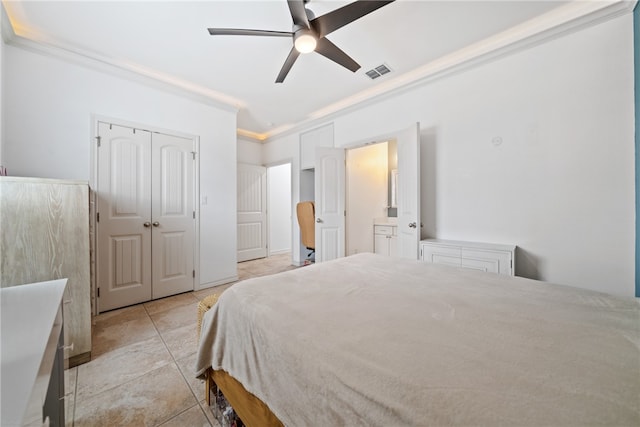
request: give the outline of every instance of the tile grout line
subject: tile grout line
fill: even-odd
[[[159,369],[168,366],[173,363],[180,373],[180,370],[173,355],[166,344],[160,332],[144,304],[140,304],[145,314],[150,321],[158,337],[167,351],[171,359],[165,364],[155,369]],[[137,380],[142,377],[143,377],[149,373],[146,372],[119,384],[114,385],[110,388],[106,389],[95,395],[90,397],[90,398],[109,391],[115,388]],[[73,423],[72,427],[75,426],[76,419],[76,412],[78,400],[77,390],[79,381],[79,369],[76,370],[76,390],[74,398]],[[130,345],[134,345],[142,341],[138,341],[115,349],[113,350],[117,351]],[[109,352],[105,352],[99,356],[103,356]],[[143,341],[153,338],[147,338]],[[169,421],[167,420],[162,421],[165,422]],[[86,363],[92,362],[90,361]]]
[[[200,402],[194,391],[189,384],[178,363],[175,357],[169,348],[162,334],[158,328],[155,322],[149,313],[147,307],[143,305],[145,312],[149,318],[154,328],[158,334],[165,348],[169,354],[172,360],[175,367],[182,378],[186,385],[188,390],[190,391],[196,402],[196,405],[200,406]],[[191,406],[183,411],[157,424],[158,427],[176,417],[180,415],[186,411],[192,408]],[[203,414],[209,423],[210,424],[208,417],[203,412]]]
[[[91,398],[99,394],[112,390],[117,387],[124,384],[128,383],[141,377],[149,373],[146,372],[128,380],[121,384],[116,384],[111,387],[101,391],[95,395],[88,397]],[[133,342],[123,346],[117,347],[112,351],[118,351],[123,349],[129,346],[138,344],[141,342],[153,339],[153,337],[149,338],[146,338],[140,341]],[[160,333],[155,326],[152,320],[150,319],[154,327],[155,331],[165,347],[166,349],[166,345]],[[74,401],[74,418],[75,416],[75,409],[77,406],[77,392]],[[79,368],[76,375],[76,391],[77,389],[79,374]],[[99,354],[96,358],[104,356],[111,352],[104,352],[106,353]],[[158,369],[171,363],[170,361],[163,365],[159,366]],[[97,359],[93,358],[87,363],[89,363]],[[171,352],[168,351],[169,355],[172,356]],[[81,365],[78,365],[78,369]]]
[[[196,406],[198,406],[203,415],[211,427],[213,427],[209,421],[208,417],[206,415],[203,411],[199,401],[197,401],[195,405],[185,409],[174,416],[156,425],[155,427],[160,427],[165,424],[176,418],[195,407]]]

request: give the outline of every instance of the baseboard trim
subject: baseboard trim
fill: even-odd
[[[197,291],[210,288],[217,286],[226,284],[238,281],[239,277],[237,275],[233,276],[216,281],[212,282],[209,282],[201,284],[194,289],[194,291]]]

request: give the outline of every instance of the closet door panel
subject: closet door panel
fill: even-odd
[[[97,210],[99,217],[97,224],[98,240],[97,272],[99,293],[99,310],[103,311],[147,301],[151,298],[151,156],[151,136],[150,132],[114,125],[99,123],[99,133],[101,141],[98,158]]]
[[[153,181],[152,200],[152,222],[153,226],[152,245],[152,298],[155,299],[191,290],[194,286],[194,251],[195,225],[193,176],[194,166],[192,140],[158,133],[153,133],[152,168]]]

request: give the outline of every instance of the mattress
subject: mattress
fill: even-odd
[[[640,303],[634,298],[625,299],[591,291],[530,280],[369,254],[360,254],[236,284],[223,293],[216,305],[205,314],[195,371],[203,376],[208,368],[225,371],[263,402],[286,425],[536,425],[640,425]]]

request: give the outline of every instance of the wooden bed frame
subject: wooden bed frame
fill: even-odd
[[[246,426],[283,427],[283,423],[277,418],[265,403],[245,389],[242,384],[224,371],[210,369],[206,372],[205,383],[205,393],[207,406],[211,406],[211,393],[212,389],[216,391],[214,387],[219,389],[242,421]]]

